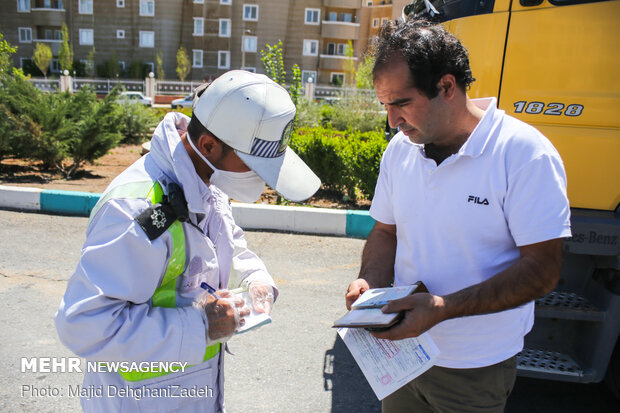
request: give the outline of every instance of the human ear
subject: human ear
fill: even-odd
[[[203,155],[208,156],[212,154],[216,148],[217,143],[213,136],[207,133],[203,133],[199,138],[197,142],[196,141],[196,146]]]
[[[439,92],[446,100],[450,100],[454,97],[456,90],[457,86],[455,77],[451,74],[444,74],[440,79],[437,85]]]

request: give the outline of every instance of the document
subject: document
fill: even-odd
[[[359,366],[374,392],[380,401],[432,367],[439,353],[438,349],[427,332],[416,338],[410,338],[394,341],[374,338],[367,330],[359,328],[339,328],[338,332]]]
[[[244,317],[245,323],[237,329],[235,333],[238,334],[244,333],[250,330],[254,329],[271,322],[271,317],[265,313],[255,311],[251,298],[247,291],[243,291],[234,295],[242,298],[250,310],[250,315]]]

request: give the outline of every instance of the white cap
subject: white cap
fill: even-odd
[[[286,198],[295,201],[302,201],[312,196],[320,187],[321,181],[288,145],[296,110],[288,92],[265,75],[239,70],[234,70],[225,73],[213,81],[194,102],[193,113],[207,130],[234,149],[236,154],[271,187]]]

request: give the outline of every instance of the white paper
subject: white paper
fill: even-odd
[[[364,308],[370,308],[381,307],[391,301],[405,297],[411,294],[417,287],[417,285],[404,285],[404,286],[380,288],[371,289],[364,292],[352,305],[351,309]]]
[[[238,328],[235,333],[240,334],[246,332],[250,330],[271,322],[271,317],[265,313],[255,311],[250,297],[247,291],[242,292],[234,295],[240,297],[244,299],[246,305],[250,310],[250,314],[244,317],[245,322],[244,325]]]
[[[374,338],[367,330],[358,328],[342,328],[337,331],[350,351],[379,400],[383,399],[432,367],[439,353],[438,349],[428,334],[423,334],[416,338],[410,338],[394,341]]]

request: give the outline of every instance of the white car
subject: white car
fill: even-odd
[[[171,102],[171,107],[172,109],[183,108],[192,108],[193,102],[193,94],[191,94],[183,98],[176,99]]]
[[[139,103],[151,107],[153,103],[151,97],[145,97],[142,93],[138,92],[124,91],[126,92],[122,92],[118,99],[119,103]]]

